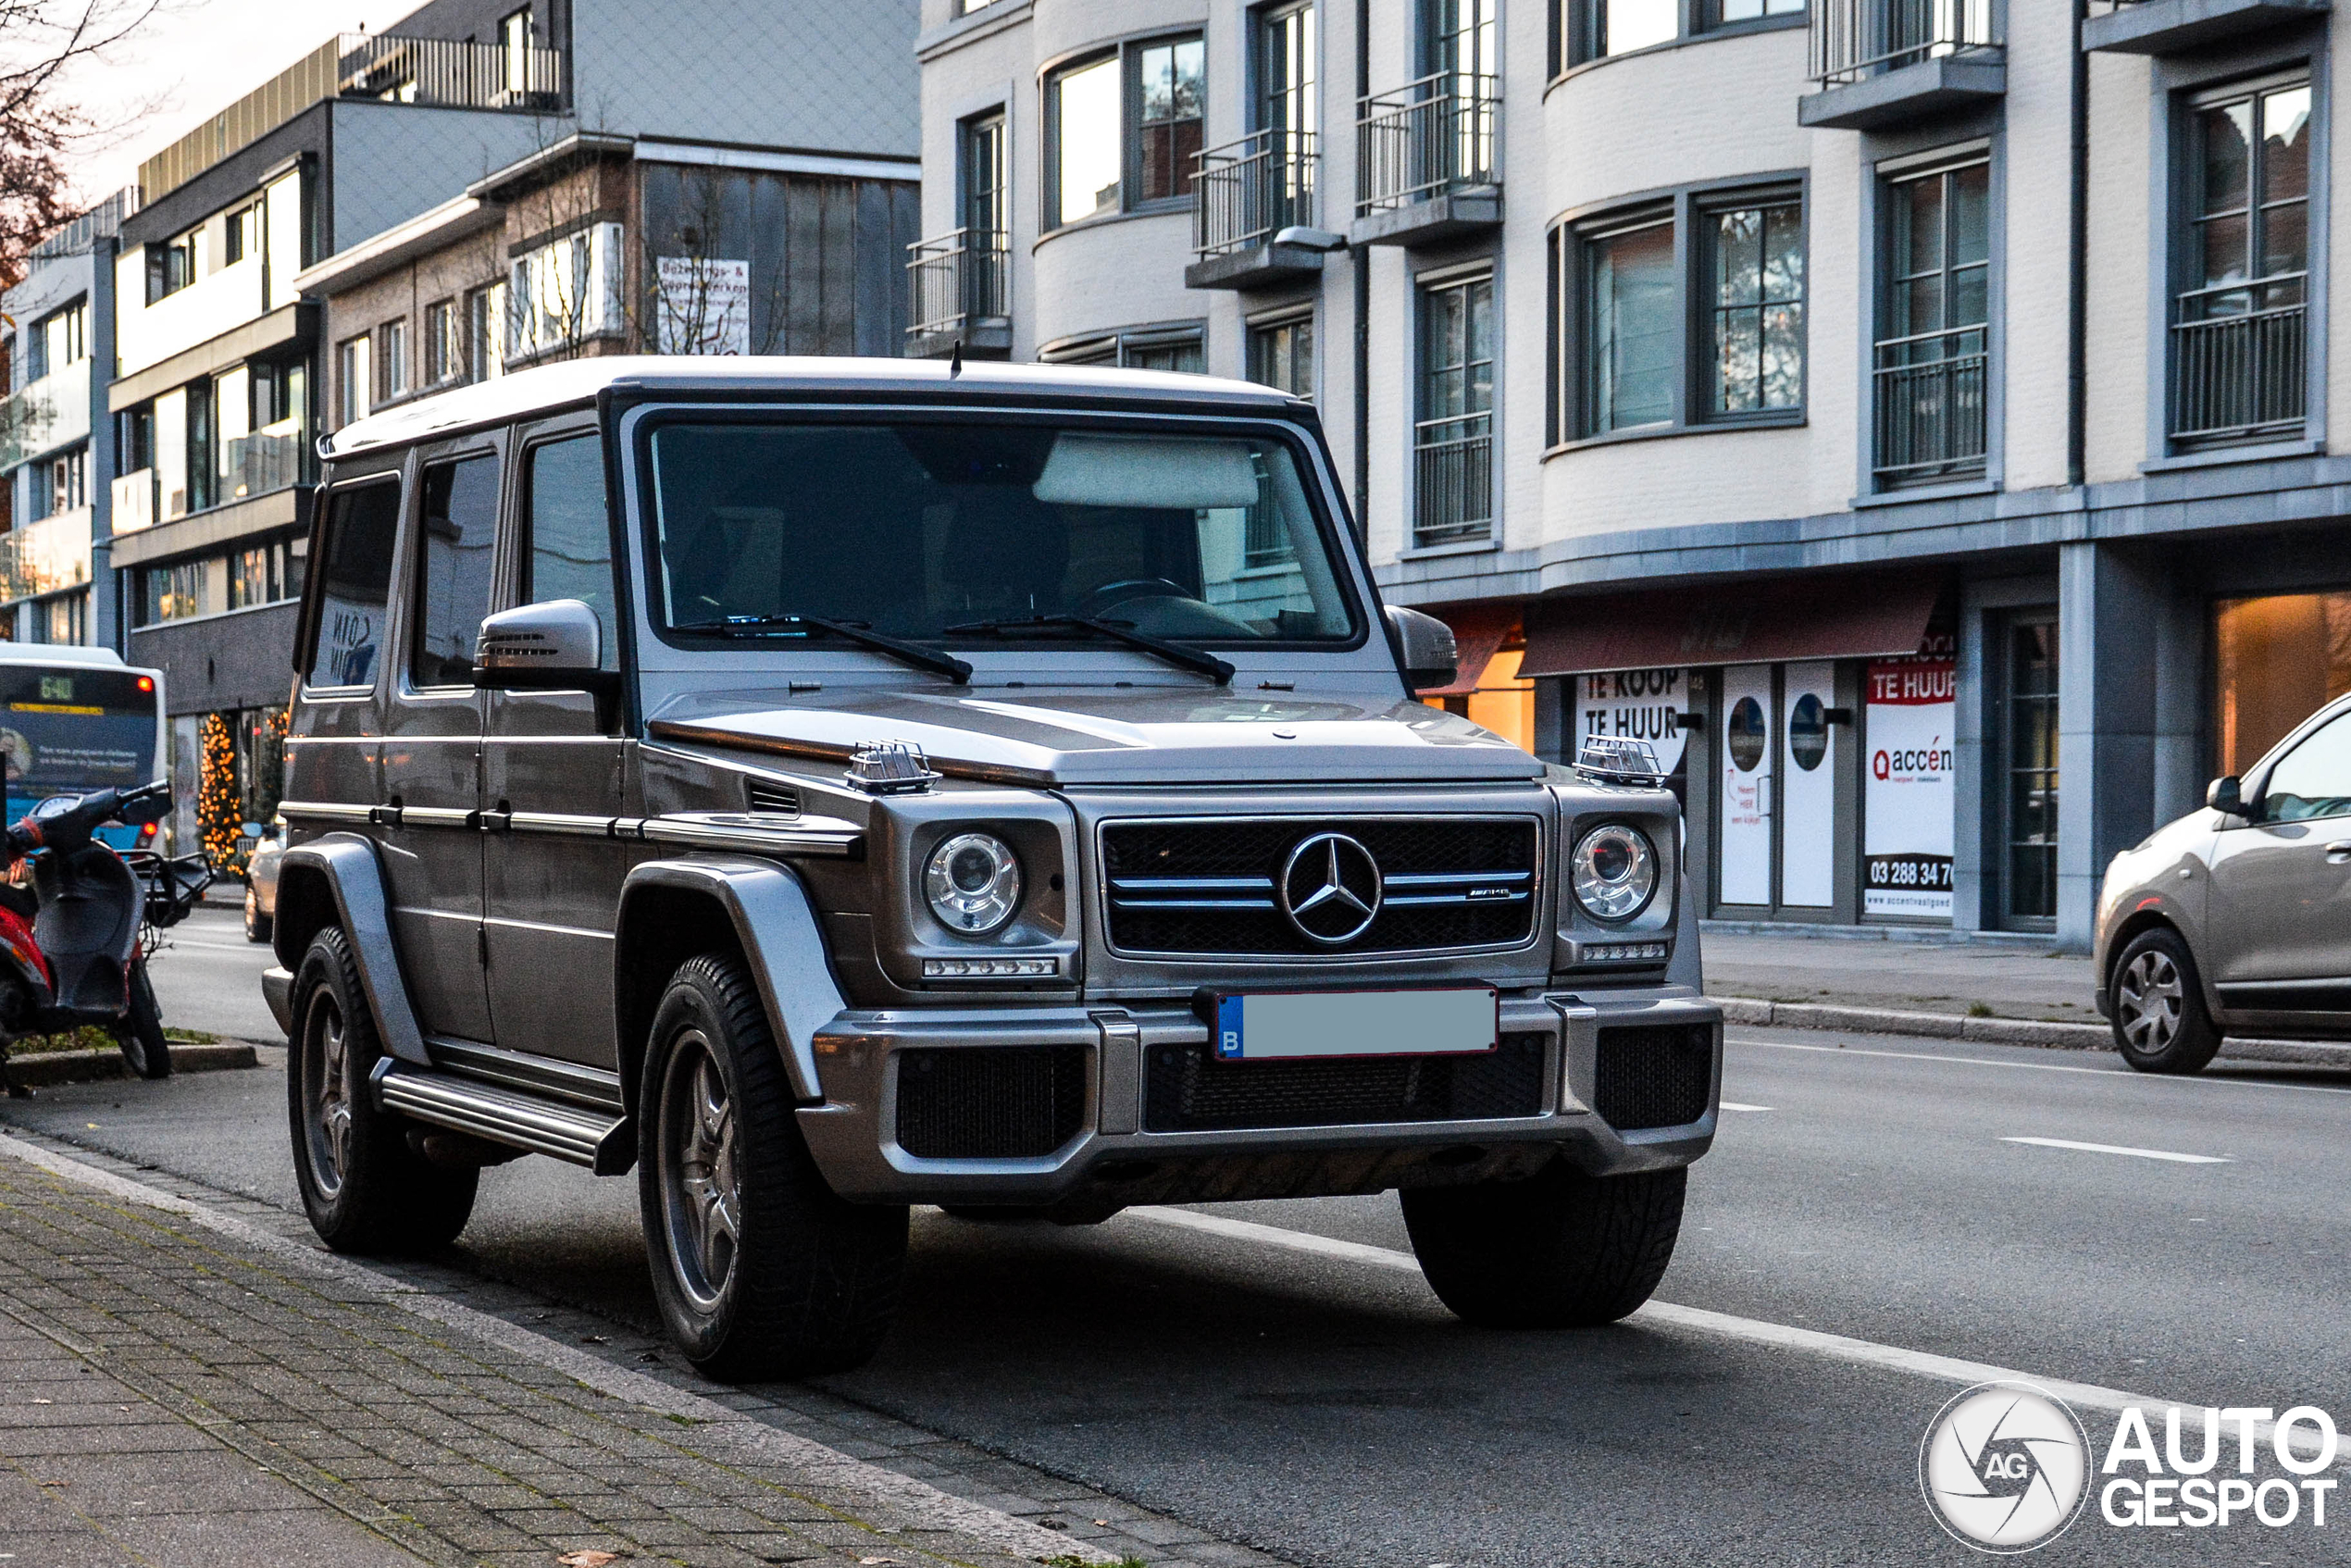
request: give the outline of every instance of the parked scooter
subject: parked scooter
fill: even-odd
[[[132,1074],[151,1080],[169,1076],[171,1060],[146,965],[163,929],[184,918],[213,877],[202,855],[166,859],[146,850],[118,853],[93,835],[108,821],[139,826],[159,821],[170,809],[170,783],[159,780],[134,789],[48,798],[0,835],[0,865],[31,856],[31,888],[0,884],[0,1075],[12,1097],[27,1092],[6,1075],[6,1047],[19,1039],[94,1026],[113,1034]]]

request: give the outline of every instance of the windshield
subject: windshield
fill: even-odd
[[[968,643],[989,637],[1088,635],[1077,616],[1153,638],[1200,642],[1346,641],[1355,635],[1354,620],[1288,446],[1272,436],[1126,433],[1047,424],[907,419],[894,424],[665,424],[653,433],[651,449],[661,611],[667,628],[707,630],[815,630],[790,618],[808,617],[896,638]]]

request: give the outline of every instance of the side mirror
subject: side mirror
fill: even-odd
[[[1415,609],[1390,605],[1386,612],[1394,633],[1407,684],[1416,691],[1451,685],[1458,677],[1458,651],[1454,632],[1444,621]]]
[[[601,669],[601,628],[593,610],[580,600],[564,599],[520,606],[488,616],[479,627],[472,681],[477,688],[496,691],[586,691],[597,696],[599,723],[609,728],[608,708],[620,691],[618,673]]]
[[[168,795],[149,797],[132,802],[119,812],[117,819],[126,826],[135,828],[159,823],[171,810],[172,803]]]
[[[2245,810],[2240,778],[2233,775],[2216,778],[2208,784],[2205,802],[2208,808],[2233,815],[2243,815]]]

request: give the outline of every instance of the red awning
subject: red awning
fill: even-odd
[[[1423,697],[1466,695],[1472,692],[1500,645],[1519,632],[1523,606],[1516,601],[1434,607],[1428,611],[1442,619],[1454,630],[1457,645],[1457,678],[1442,688],[1422,688],[1416,694]]]
[[[1920,651],[1947,583],[1934,573],[1817,572],[1754,581],[1609,593],[1553,601],[1527,608],[1527,645],[1522,676],[1554,676],[1661,667],[1775,662],[1799,659],[1903,655]]]

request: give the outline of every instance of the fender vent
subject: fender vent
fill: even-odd
[[[1602,1027],[1598,1033],[1595,1108],[1611,1126],[1621,1131],[1686,1126],[1698,1121],[1706,1114],[1712,1081],[1715,1031],[1711,1024]]]
[[[799,815],[802,810],[801,798],[797,790],[787,784],[765,778],[747,778],[745,787],[748,809],[753,812]]]
[[[899,1146],[918,1158],[1039,1158],[1051,1154],[1077,1134],[1086,1117],[1086,1047],[1051,1047],[918,1049],[899,1052],[896,1128]]]

